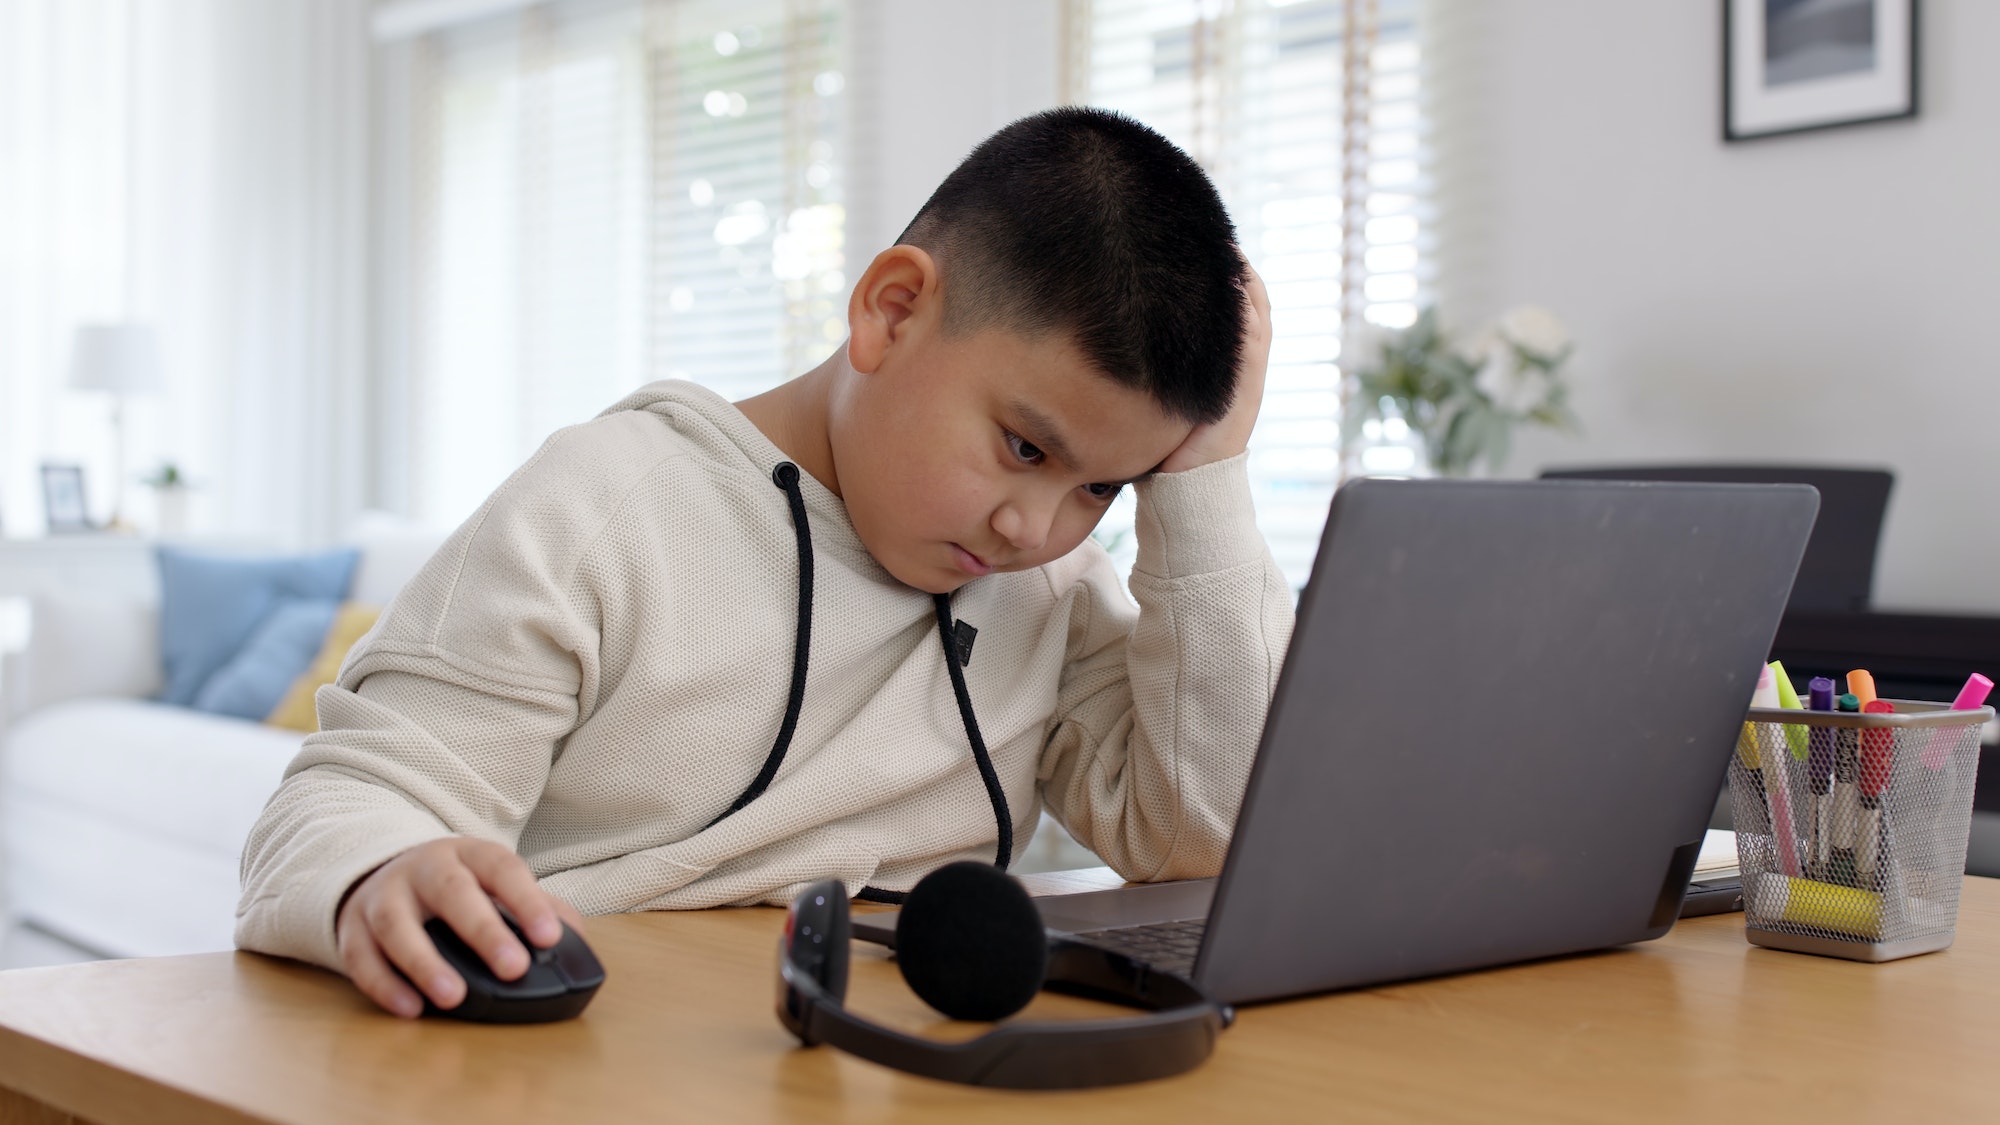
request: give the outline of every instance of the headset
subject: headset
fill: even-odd
[[[968,1041],[949,1043],[908,1035],[868,1021],[845,1010],[850,934],[848,892],[838,880],[816,881],[801,892],[790,906],[780,947],[777,1017],[807,1047],[823,1043],[892,1068],[949,1082],[1019,1089],[1077,1088],[1151,1080],[1187,1071],[1207,1059],[1221,1030],[1233,1022],[1233,1010],[1210,999],[1194,983],[1119,954],[1049,934],[1023,886],[992,865],[964,860],[930,872],[908,893],[897,923],[895,949],[903,977],[930,1006],[954,1020],[999,1020],[1022,1009],[1040,988],[1097,998],[1150,1010],[1133,1018],[1003,1025]]]

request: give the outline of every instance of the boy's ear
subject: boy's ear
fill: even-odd
[[[851,297],[848,312],[850,332],[848,346],[850,364],[856,372],[871,373],[877,369],[891,348],[908,334],[914,320],[935,319],[941,312],[940,275],[934,258],[920,247],[898,244],[878,253],[858,282]]]

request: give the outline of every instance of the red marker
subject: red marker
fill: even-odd
[[[1882,793],[1889,785],[1893,772],[1894,730],[1885,727],[1864,729],[1860,732],[1859,763],[1860,788],[1864,803],[1878,802]],[[1894,705],[1885,700],[1875,699],[1862,704],[1863,714],[1883,714],[1894,713]]]
[[[1881,800],[1893,777],[1895,730],[1884,727],[1862,729],[1859,733],[1859,782],[1861,815],[1857,830],[1854,862],[1857,886],[1862,890],[1880,891],[1883,882],[1879,874],[1882,834]],[[1886,700],[1872,699],[1862,704],[1863,714],[1885,714],[1894,712],[1894,706]]]

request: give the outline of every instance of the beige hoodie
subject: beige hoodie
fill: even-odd
[[[797,542],[786,496],[771,479],[784,454],[727,401],[692,383],[654,383],[589,422],[557,433],[427,562],[316,699],[323,731],[308,738],[245,844],[237,944],[339,969],[333,921],[344,890],[403,849],[454,833],[514,846],[547,890],[588,914],[781,902],[815,878],[900,891],[952,859],[993,860],[998,828],[954,699],[931,596],[896,582],[863,548],[838,497],[802,477],[815,558],[809,669],[798,727],[774,782],[745,808],[712,825],[764,765],[787,707],[799,599]],[[1018,851],[1036,826],[1042,806],[1130,880],[1210,876],[1219,870],[1293,621],[1290,593],[1255,526],[1242,457],[1137,484],[1139,555],[1127,599],[1109,557],[1093,542],[1040,569],[980,577],[953,595],[953,614],[979,630],[964,669],[974,711],[1008,801]]]

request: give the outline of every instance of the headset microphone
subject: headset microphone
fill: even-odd
[[[849,906],[844,884],[830,879],[807,886],[790,907],[780,951],[779,1020],[807,1046],[825,1043],[886,1066],[947,1081],[1008,1088],[1073,1088],[1135,1082],[1181,1073],[1205,1061],[1232,1014],[1189,982],[1118,954],[1047,934],[1026,890],[994,865],[961,861],[931,872],[908,893],[896,927],[896,954],[905,980],[931,1007],[956,1020],[997,1020],[1017,1012],[1043,987],[1148,1009],[1147,1014],[1125,1018],[1034,1024],[1005,1024],[969,1041],[949,1043],[903,1034],[844,1010],[849,950]]]

